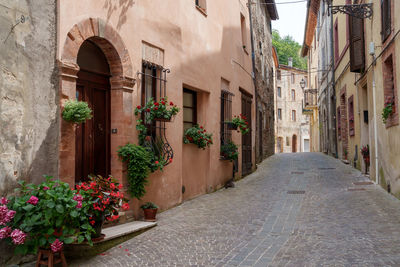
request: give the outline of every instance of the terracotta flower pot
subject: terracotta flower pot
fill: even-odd
[[[153,222],[156,221],[156,214],[158,209],[143,209],[144,213],[144,217],[145,221],[149,221]]]
[[[104,216],[105,215],[103,215],[98,218],[97,217],[93,226],[95,233],[92,234],[92,239],[100,238],[101,236],[102,227],[105,219]]]

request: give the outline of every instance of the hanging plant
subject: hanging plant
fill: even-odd
[[[147,178],[150,172],[150,168],[149,167],[151,163],[151,154],[144,147],[128,143],[124,146],[119,147],[118,154],[122,161],[127,163],[128,171],[128,185],[129,191],[132,197],[139,199],[146,193],[145,186],[148,182]]]
[[[148,101],[144,107],[138,106],[136,107],[135,112],[136,117],[140,114],[144,113],[145,117],[146,123],[149,123],[154,120],[169,121],[171,121],[172,117],[176,115],[179,111],[180,109],[172,102],[167,103],[167,97],[163,97],[158,102],[156,101],[152,98]]]
[[[223,158],[224,159],[232,161],[237,159],[239,154],[238,151],[238,146],[234,143],[231,141],[228,142],[228,143],[221,145],[220,153]]]
[[[85,122],[87,120],[92,118],[92,111],[88,105],[88,103],[83,101],[70,100],[65,103],[64,108],[62,114],[62,116],[64,120],[78,124]]]
[[[382,112],[382,119],[384,124],[386,124],[387,120],[391,114],[392,114],[394,110],[393,109],[394,105],[391,103],[387,103],[384,108]]]
[[[212,138],[212,134],[206,133],[206,131],[203,126],[195,125],[196,126],[190,128],[185,131],[183,141],[185,144],[192,143],[196,145],[200,148],[204,149],[208,146],[209,147],[212,143],[213,145]]]
[[[249,131],[248,122],[246,121],[246,117],[244,115],[240,114],[239,116],[234,116],[233,120],[232,121],[233,125],[235,125],[237,129],[238,127],[238,132],[240,131],[242,134],[243,135],[247,134]]]

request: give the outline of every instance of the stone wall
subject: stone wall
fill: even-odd
[[[11,194],[16,185],[17,180],[26,180],[30,182],[38,182],[42,180],[44,174],[56,175],[58,166],[58,158],[57,145],[58,141],[57,98],[57,71],[55,62],[56,42],[56,2],[51,0],[43,0],[27,1],[20,0],[16,1],[0,1],[0,139],[0,196],[5,196]],[[2,265],[9,254],[5,253],[4,244],[0,244],[0,265]]]
[[[264,159],[274,154],[274,145],[275,141],[274,134],[274,102],[273,65],[271,27],[271,18],[265,5],[261,5],[262,0],[256,0],[257,4],[252,4],[252,17],[254,41],[255,64],[256,94],[257,103],[256,112],[256,162],[260,162]]]

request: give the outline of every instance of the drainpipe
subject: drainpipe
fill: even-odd
[[[250,29],[251,47],[252,68],[252,77],[254,85],[255,93],[255,119],[256,119],[255,128],[256,129],[255,134],[256,136],[257,132],[258,116],[259,116],[258,111],[258,94],[256,81],[255,74],[256,69],[255,65],[255,61],[254,42],[253,28],[252,17],[252,1],[248,0],[249,20]],[[259,134],[262,134],[260,128],[259,130]],[[257,138],[255,138],[255,141],[257,141]],[[259,155],[255,155],[257,159],[257,157]],[[256,158],[254,162],[257,162]],[[257,149],[257,144],[256,147]]]
[[[331,20],[330,30],[330,34],[331,42],[330,41],[331,47],[331,67],[332,69],[331,86],[333,93],[333,103],[334,109],[335,110],[331,111],[333,116],[332,115],[334,125],[333,128],[334,137],[333,144],[335,147],[335,157],[338,158],[338,149],[336,133],[336,100],[335,83],[335,79],[334,58],[334,43],[333,22],[333,14],[330,14]],[[333,2],[333,1],[334,0],[331,0],[331,6]],[[331,97],[330,95],[329,98]],[[329,134],[329,129],[328,132]]]
[[[372,81],[373,101],[374,122],[374,133],[375,153],[375,173],[376,177],[375,178],[375,182],[378,184],[380,184],[379,174],[378,165],[378,147],[377,128],[377,123],[376,104],[376,90],[375,75],[374,66],[372,69],[372,76],[373,80]],[[375,61],[375,55],[373,55],[373,61]]]

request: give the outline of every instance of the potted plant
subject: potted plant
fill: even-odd
[[[369,145],[367,144],[366,146],[362,146],[361,151],[361,153],[363,157],[365,163],[365,167],[366,167],[365,173],[367,173],[369,165],[370,165],[370,158]]]
[[[239,116],[234,116],[233,121],[232,119],[232,124],[235,125],[236,130],[238,127],[239,129],[239,130],[242,134],[243,135],[248,133],[249,131],[248,122],[246,121],[246,117],[244,115],[240,114]]]
[[[196,145],[200,148],[204,149],[208,146],[209,147],[212,143],[213,145],[212,138],[212,134],[206,133],[206,131],[203,126],[196,125],[192,127],[187,129],[184,134],[183,141],[186,144],[192,143]]]
[[[394,113],[394,103],[392,99],[390,98],[389,98],[385,101],[385,105],[382,111],[382,119],[384,124],[386,124],[387,120],[390,116],[390,115]]]
[[[81,243],[86,239],[91,246],[91,235],[94,230],[86,215],[91,207],[91,203],[84,200],[80,194],[75,190],[71,190],[68,184],[55,180],[48,176],[45,182],[38,185],[32,184],[27,184],[23,181],[19,182],[20,188],[16,188],[16,195],[8,199],[4,198],[0,198],[0,239],[5,239],[11,244],[15,245],[15,254],[36,254],[39,250],[44,251],[48,254],[52,254],[62,252],[64,244],[69,244],[74,242]]]
[[[167,97],[162,97],[159,101],[155,101],[152,97],[142,108],[141,106],[137,106],[135,110],[135,115],[137,116],[140,114],[145,114],[145,118],[147,124],[154,120],[162,121],[166,122],[170,122],[173,116],[174,116],[178,113],[180,109],[172,102],[171,103],[170,101],[168,105]]]
[[[228,142],[228,143],[221,145],[220,153],[222,158],[223,159],[232,161],[237,159],[238,157],[238,146],[234,143],[231,141]]]
[[[64,108],[62,114],[62,116],[64,120],[78,124],[82,123],[91,118],[92,118],[92,111],[88,105],[88,103],[83,101],[70,100],[65,103]]]
[[[99,175],[99,176],[90,177],[88,182],[83,182],[75,186],[77,190],[84,200],[92,204],[87,212],[89,219],[89,223],[91,224],[95,231],[92,235],[92,239],[101,239],[105,237],[101,233],[101,232],[104,221],[116,221],[119,217],[119,209],[128,210],[129,206],[125,197],[124,199],[124,194],[119,190],[123,189],[121,184],[111,176],[106,179]]]
[[[144,217],[145,221],[149,221],[153,222],[156,221],[156,215],[158,208],[158,206],[151,202],[146,202],[145,204],[141,205],[141,209],[143,209],[144,215]]]

